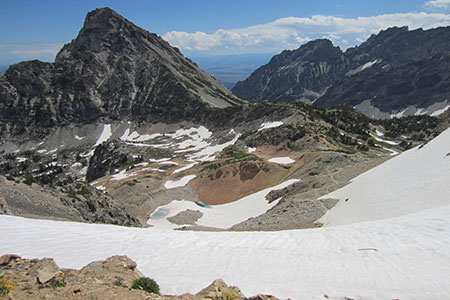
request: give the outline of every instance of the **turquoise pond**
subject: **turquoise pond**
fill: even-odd
[[[163,218],[167,216],[169,212],[168,209],[164,208],[159,208],[158,210],[153,213],[150,217],[152,219],[159,219]]]

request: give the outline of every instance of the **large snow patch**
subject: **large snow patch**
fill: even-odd
[[[369,171],[358,176],[348,185],[323,197],[340,199],[340,202],[318,221],[328,225],[337,225],[396,217],[432,208],[450,204],[450,154],[450,129],[447,130],[424,146],[411,149]]]

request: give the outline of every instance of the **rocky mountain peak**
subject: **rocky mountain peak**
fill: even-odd
[[[61,62],[68,58],[81,58],[85,52],[100,53],[98,52],[118,53],[124,55],[141,55],[150,50],[154,53],[158,48],[162,48],[166,51],[171,52],[176,52],[181,55],[178,51],[171,49],[170,45],[155,34],[149,32],[138,27],[111,9],[106,7],[97,9],[88,13],[83,26],[76,38],[64,46],[58,54],[56,58],[56,62]],[[173,57],[176,53],[171,53]]]
[[[86,124],[95,122],[100,119],[107,120],[131,120],[166,123],[203,120],[211,109],[240,105],[243,101],[235,96],[222,85],[217,78],[205,73],[194,63],[182,55],[180,51],[157,35],[140,28],[109,8],[100,8],[88,13],[83,26],[77,37],[63,47],[57,55],[54,63],[46,63],[35,61],[24,62],[11,66],[4,76],[0,76],[0,94],[3,100],[0,104],[0,124],[13,134],[29,132],[42,129],[49,130],[56,126],[72,124]]]

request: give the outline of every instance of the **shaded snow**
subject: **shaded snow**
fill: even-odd
[[[450,105],[448,105],[446,106],[441,109],[439,109],[435,111],[430,115],[432,116],[438,116],[447,111],[450,107]]]
[[[377,63],[379,62],[378,58],[377,60],[372,61],[365,64],[361,67],[361,71],[362,71],[371,67]]]
[[[94,145],[94,147],[95,147],[108,140],[111,136],[112,135],[111,126],[110,124],[105,124],[103,128],[103,130],[100,136]]]
[[[191,180],[195,178],[197,176],[195,175],[187,175],[176,181],[173,181],[169,180],[165,182],[164,187],[167,189],[171,189],[185,186]]]

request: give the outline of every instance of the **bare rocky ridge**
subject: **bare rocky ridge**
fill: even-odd
[[[236,94],[253,101],[271,100],[276,101],[314,101],[314,105],[325,107],[340,104],[356,107],[364,113],[372,117],[385,118],[407,109],[403,114],[405,116],[414,114],[419,109],[430,114],[448,105],[450,89],[447,83],[450,45],[450,27],[443,27],[427,30],[420,29],[409,31],[407,27],[393,27],[372,36],[358,47],[350,48],[343,52],[326,40],[316,40],[308,43],[293,51],[285,51],[273,57],[269,63],[257,69],[246,80],[237,83],[233,90]]]
[[[267,295],[259,295],[249,298],[245,297],[238,287],[229,286],[221,279],[216,280],[207,287],[196,294],[170,295],[161,295],[147,292],[141,289],[131,289],[134,280],[144,276],[138,269],[135,262],[125,256],[116,256],[110,257],[103,261],[92,262],[80,270],[66,269],[60,269],[52,258],[36,259],[26,259],[16,255],[7,254],[0,257],[0,278],[4,278],[14,285],[14,289],[8,293],[8,299],[102,299],[119,299],[128,300],[142,299],[193,300],[216,299],[243,299],[266,300],[274,300],[278,298]]]

